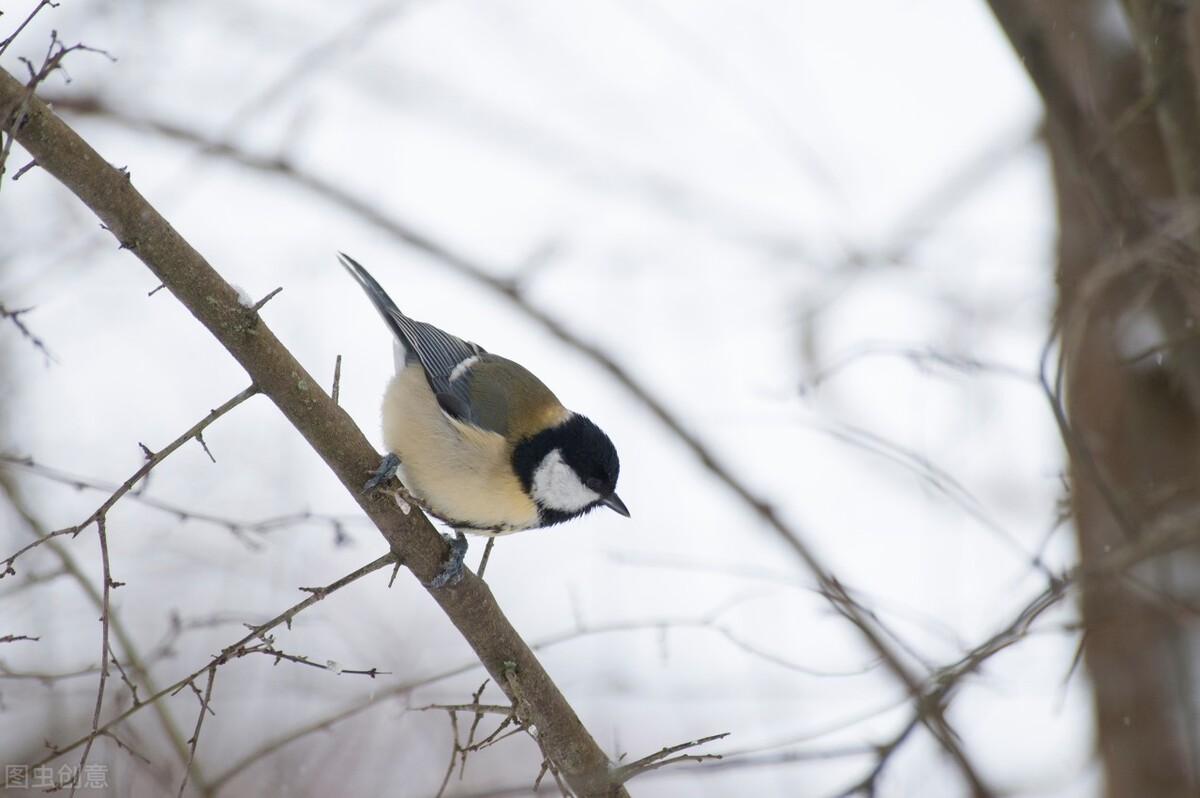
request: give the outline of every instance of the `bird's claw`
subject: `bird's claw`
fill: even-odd
[[[393,453],[388,453],[382,460],[376,469],[360,491],[361,494],[368,494],[375,490],[385,481],[396,475],[401,460]]]
[[[457,584],[462,578],[464,570],[464,559],[469,545],[467,539],[461,531],[456,530],[455,538],[447,538],[450,548],[449,556],[445,565],[440,573],[429,584],[434,588],[439,588],[449,585]]]

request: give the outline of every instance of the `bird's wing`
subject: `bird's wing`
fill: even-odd
[[[499,434],[510,440],[516,440],[559,422],[569,414],[551,391],[534,375],[519,364],[497,355],[482,352],[477,356],[465,360],[452,375],[446,392],[437,392],[439,404],[451,416]]]
[[[451,384],[451,378],[459,364],[486,353],[482,347],[449,334],[432,325],[414,320],[404,315],[376,280],[357,262],[343,253],[339,253],[340,262],[361,286],[396,337],[404,347],[406,361],[419,361],[434,393],[460,396]]]
[[[570,415],[550,390],[534,375],[517,363],[489,353],[478,345],[449,334],[430,324],[414,320],[404,315],[374,278],[359,263],[339,252],[339,259],[367,294],[404,349],[405,363],[419,362],[442,410],[458,421],[497,433],[512,441],[558,423]]]
[[[396,311],[392,317],[404,343],[411,349],[415,351],[435,394],[449,393],[459,395],[450,378],[470,366],[470,361],[487,353],[482,347],[449,334],[430,324],[413,320]]]

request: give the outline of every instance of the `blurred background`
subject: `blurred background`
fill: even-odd
[[[341,249],[368,266],[406,312],[523,363],[611,434],[622,456],[620,491],[633,519],[610,513],[498,540],[485,574],[494,594],[607,752],[630,760],[710,734],[730,735],[694,751],[724,758],[661,768],[630,783],[634,796],[966,795],[1095,796],[1102,790],[1075,598],[1028,613],[1078,555],[1065,509],[1063,445],[1041,377],[1055,306],[1055,211],[1037,94],[986,4],[956,2],[511,2],[161,2],[66,0],[41,10],[0,58],[22,80],[57,38],[105,51],[70,53],[39,90],[230,281],[256,300],[281,287],[261,315],[327,391],[340,355],[340,401],[378,446],[378,402],[392,366],[388,332],[334,257]],[[29,158],[15,145],[0,193],[0,303],[16,316],[0,323],[0,557],[89,516],[143,462],[250,383],[236,364],[77,199],[36,167],[11,180]],[[114,657],[102,722],[196,671],[252,626],[384,553],[386,545],[331,474],[264,397],[251,398],[170,456],[107,514]],[[185,795],[436,795],[450,764],[455,730],[439,705],[467,704],[486,678],[465,644],[407,571],[389,588],[387,569],[352,584],[274,632],[275,648],[330,668],[249,655],[219,668]],[[80,750],[47,759],[91,730],[101,652],[99,547],[94,526],[23,553],[0,584],[0,635],[29,636],[0,644],[0,763],[78,768]],[[94,744],[88,760],[105,778],[82,794],[157,795],[178,791],[201,703],[190,687],[137,710]],[[533,795],[541,754],[519,734],[471,755],[443,789],[450,796]],[[0,19],[0,37],[12,34],[37,4],[9,0]],[[905,675],[940,691],[935,719],[913,699]],[[830,599],[834,584],[870,623],[871,638]]]

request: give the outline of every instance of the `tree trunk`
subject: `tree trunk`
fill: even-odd
[[[1063,432],[1070,458],[1071,507],[1083,565],[1101,564],[1115,552],[1135,550],[1134,565],[1118,570],[1097,568],[1083,589],[1084,653],[1094,696],[1098,746],[1110,798],[1194,796],[1200,793],[1197,770],[1195,653],[1200,575],[1195,517],[1200,507],[1200,349],[1196,336],[1200,305],[1200,261],[1194,247],[1200,238],[1192,161],[1200,147],[1194,73],[1196,16],[1175,3],[1128,1],[1124,9],[1129,38],[1114,34],[1119,12],[1108,3],[992,0],[992,9],[1018,51],[1046,106],[1046,137],[1052,163],[1060,228],[1058,270]]]

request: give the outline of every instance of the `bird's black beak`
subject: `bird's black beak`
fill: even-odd
[[[611,509],[624,517],[630,517],[630,513],[624,503],[614,492],[601,500],[601,504]]]

